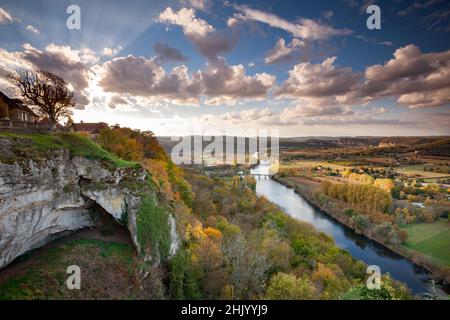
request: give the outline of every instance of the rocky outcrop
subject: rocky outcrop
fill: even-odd
[[[137,217],[140,213],[140,206],[143,197],[153,197],[157,202],[157,195],[150,183],[148,174],[143,168],[107,168],[98,160],[92,160],[81,157],[70,158],[69,151],[62,149],[55,151],[52,156],[43,161],[36,162],[32,159],[13,164],[0,163],[0,269],[19,256],[32,249],[43,245],[54,239],[67,233],[94,225],[93,208],[98,205],[118,222],[127,225],[138,253],[146,260],[158,264],[161,260],[157,244],[140,243],[137,233]],[[167,213],[167,222],[170,227],[170,256],[178,250],[179,240],[176,231],[175,222],[169,206],[164,206]]]

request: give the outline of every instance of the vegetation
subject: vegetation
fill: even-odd
[[[134,168],[139,166],[136,162],[132,162],[124,160],[115,155],[108,152],[87,138],[76,133],[31,134],[4,133],[0,133],[0,140],[5,141],[5,146],[11,146],[0,155],[0,162],[7,163],[13,163],[13,162],[32,159],[38,161],[45,159],[55,150],[68,149],[71,157],[79,156],[91,159],[102,160],[107,164],[117,168]]]
[[[408,239],[405,244],[409,248],[414,249],[432,257],[439,262],[445,264],[450,265],[450,229],[446,220],[447,219],[441,219],[432,223],[422,223],[410,224],[404,227],[408,234]]]
[[[405,292],[405,288],[401,284],[394,282],[390,276],[384,276],[381,280],[381,289],[370,289],[365,285],[359,285],[352,288],[346,293],[342,297],[342,299],[349,300],[401,300],[408,299],[408,295]]]
[[[0,300],[21,299],[132,299],[157,299],[164,298],[164,289],[161,276],[154,270],[145,266],[136,255],[131,244],[92,239],[80,239],[76,240],[61,241],[49,248],[40,249],[40,254],[29,254],[33,256],[32,264],[24,257],[16,263],[24,263],[26,267],[20,269],[19,273],[0,283]],[[66,270],[68,265],[79,265],[82,271],[81,290],[69,290],[65,283],[68,276]],[[150,274],[145,280],[139,278],[140,271],[146,268]]]
[[[8,74],[7,78],[22,97],[26,103],[32,105],[41,116],[55,123],[62,117],[68,118],[72,113],[72,109],[75,105],[75,98],[73,93],[68,87],[67,83],[61,78],[47,71],[39,69],[33,70],[22,69]]]
[[[151,131],[139,131],[128,128],[105,128],[100,130],[98,141],[101,146],[107,150],[115,154],[124,160],[135,161],[140,161],[144,159],[154,159],[167,161],[168,159],[164,151],[159,144]]]
[[[159,207],[154,203],[154,199],[146,196],[141,202],[136,221],[137,227],[137,235],[139,243],[141,244],[144,251],[148,248],[153,251],[149,253],[157,260],[165,260],[169,255],[171,242],[169,218],[170,213],[168,212],[166,208]],[[142,252],[143,254],[147,254],[147,252]]]
[[[353,259],[347,252],[336,247],[333,240],[329,236],[318,232],[310,225],[291,218],[263,197],[257,197],[252,189],[251,179],[234,179],[229,180],[217,178],[212,179],[195,173],[188,173],[187,178],[192,187],[193,197],[192,214],[187,211],[178,215],[179,228],[183,236],[184,245],[170,264],[171,293],[173,298],[182,299],[259,299],[338,299],[350,289],[363,283],[365,278],[365,268],[363,264]],[[398,287],[408,297],[405,289]]]
[[[332,183],[328,181],[322,182],[322,191],[327,195],[333,198],[339,199],[360,206],[365,209],[371,210],[386,211],[392,203],[392,198],[389,193],[380,188],[371,185],[361,184]]]
[[[184,171],[169,160],[151,133],[135,131],[127,128],[115,128],[102,131],[99,138],[102,148],[76,134],[30,135],[1,134],[0,138],[13,142],[10,147],[16,159],[38,158],[56,149],[69,148],[71,156],[78,155],[93,159],[99,159],[115,167],[142,166],[150,173],[150,179],[138,184],[132,181],[119,182],[134,190],[141,190],[143,197],[137,217],[137,236],[145,255],[160,255],[163,268],[167,268],[167,296],[165,296],[161,279],[151,282],[159,296],[179,299],[403,299],[412,297],[405,288],[388,277],[382,289],[367,291],[364,285],[366,276],[364,264],[352,258],[348,252],[337,247],[331,237],[317,231],[310,225],[292,218],[266,199],[255,194],[256,181],[252,177],[229,176],[211,178],[193,171]],[[342,205],[342,214],[356,230],[374,232],[396,246],[406,239],[406,231],[399,228],[395,211],[398,199],[392,197],[393,190],[401,186],[389,176],[389,171],[359,169],[345,174],[346,164],[332,168],[317,166],[294,173],[300,175],[310,175],[312,185],[323,186],[310,196],[319,202]],[[12,293],[14,285],[33,289],[29,297],[73,297],[66,292],[54,293],[58,285],[37,283],[53,277],[40,271],[37,275],[29,274],[31,280],[13,277],[0,285],[0,295],[22,294]],[[90,266],[95,270],[98,261],[92,258],[91,250],[117,270],[132,270],[133,275],[147,266],[136,263],[135,256],[129,255],[120,267],[115,264],[125,253],[117,254],[115,249],[98,249],[99,243],[79,249],[88,252],[84,258],[94,260]],[[175,215],[177,230],[182,239],[181,248],[170,261],[166,261],[170,250],[170,228],[168,222],[170,213]],[[63,256],[72,252],[65,251],[52,258],[57,263],[66,261]],[[123,292],[118,297],[141,295],[119,286]],[[102,291],[96,292],[92,289],[88,294],[97,297],[111,297]],[[128,283],[136,278],[126,276]],[[125,221],[128,213],[125,209],[123,216]],[[104,235],[110,234],[109,230],[102,230]],[[47,265],[43,262],[39,270]],[[70,185],[64,189],[70,192]]]

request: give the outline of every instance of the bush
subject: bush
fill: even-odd
[[[300,277],[296,277],[295,275],[283,273],[278,273],[271,279],[264,296],[265,299],[276,300],[301,300],[314,299],[315,288],[312,282],[305,276]]]
[[[142,245],[143,254],[151,253],[154,259],[160,258],[164,260],[168,258],[170,252],[171,240],[171,233],[169,221],[169,217],[170,213],[166,211],[166,209],[156,206],[154,201],[151,197],[145,197],[142,201],[138,212],[136,221],[137,227],[137,234],[138,242]]]

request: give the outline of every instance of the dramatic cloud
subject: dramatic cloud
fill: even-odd
[[[46,70],[63,78],[73,86],[75,90],[80,91],[87,88],[90,70],[88,64],[96,61],[97,59],[92,51],[88,49],[82,50],[74,50],[67,46],[60,46],[53,44],[48,45],[43,52],[37,49],[28,44],[25,44],[22,58],[37,67]]]
[[[77,107],[81,108],[89,103],[89,101],[83,92],[89,85],[89,79],[92,74],[91,68],[92,64],[99,60],[93,51],[89,49],[75,50],[71,49],[70,46],[60,46],[53,44],[48,45],[44,50],[39,50],[27,43],[23,45],[23,51],[10,52],[4,49],[0,49],[0,68],[10,72],[19,68],[39,68],[58,75],[70,84],[76,92],[76,97]]]
[[[37,35],[41,34],[40,33],[38,29],[31,25],[28,25],[27,28],[27,30]]]
[[[321,64],[312,64],[308,62],[297,64],[289,73],[289,77],[280,87],[276,89],[275,94],[279,96],[290,97],[298,97],[320,99],[331,97],[336,97],[347,93],[353,90],[360,80],[360,74],[352,71],[351,68],[339,68],[334,65],[336,57],[328,58]]]
[[[366,82],[362,88],[361,94],[370,96],[377,98],[386,96],[394,97],[398,97],[397,102],[401,105],[412,107],[430,107],[448,104],[450,100],[449,90],[450,86],[450,50],[444,52],[423,54],[417,46],[413,45],[410,45],[397,49],[394,54],[394,58],[381,65],[377,65],[366,68],[365,74]]]
[[[181,54],[181,53],[177,48],[173,48],[164,43],[155,43],[154,46],[154,52],[157,57],[162,61],[187,61],[187,57]]]
[[[201,53],[210,60],[216,59],[218,55],[222,54],[231,50],[236,45],[237,37],[236,33],[232,32],[230,33],[224,30],[216,30],[213,26],[209,25],[206,21],[195,17],[195,10],[191,8],[189,9],[183,8],[178,11],[174,11],[168,6],[158,17],[159,22],[177,25],[182,27],[183,32],[195,45],[199,51]]]
[[[273,14],[264,12],[259,10],[251,9],[246,6],[234,6],[239,12],[228,20],[228,25],[232,26],[242,21],[255,21],[267,24],[272,27],[279,28],[291,33],[295,37],[303,39],[309,39],[318,40],[327,39],[333,36],[341,36],[350,34],[352,31],[348,29],[336,29],[332,27],[310,19],[301,18],[298,23],[292,23]]]
[[[142,57],[136,57],[129,55],[130,56],[117,58],[107,62],[103,66],[99,84],[106,92],[125,93],[141,96],[157,96],[164,98],[173,99],[177,101],[191,101],[197,104],[197,98],[198,90],[193,80],[189,76],[187,72],[187,68],[184,66],[177,67],[172,70],[171,74],[167,74],[154,58],[146,59]]]
[[[149,59],[131,56],[116,58],[104,64],[99,83],[106,92],[125,93],[143,96],[152,96],[169,99],[174,102],[198,104],[201,96],[208,96],[216,99],[231,100],[246,98],[264,98],[275,82],[275,77],[264,73],[251,76],[246,76],[243,65],[228,66],[222,58],[209,62],[205,70],[194,72],[191,77],[186,66],[175,67],[169,75],[154,58]],[[215,101],[208,100],[211,105]]]
[[[329,58],[320,64],[302,63],[295,65],[289,73],[289,78],[274,91],[275,95],[280,97],[297,99],[301,103],[318,108],[320,113],[324,107],[328,109],[340,105],[348,105],[363,104],[370,101],[386,98],[396,98],[399,105],[414,108],[434,107],[448,104],[450,100],[449,90],[450,86],[450,50],[445,52],[422,54],[419,48],[413,45],[409,45],[398,49],[394,53],[394,58],[382,64],[367,67],[363,76],[349,68],[341,68],[334,65],[336,57]]]
[[[295,52],[296,52],[305,45],[301,40],[294,38],[290,43],[286,45],[285,39],[279,39],[276,44],[274,48],[266,55],[265,60],[265,64],[271,64],[291,60],[295,58]]]

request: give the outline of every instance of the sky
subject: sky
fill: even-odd
[[[14,96],[14,92],[6,79],[7,73],[20,68],[41,68],[62,77],[74,93],[77,102],[73,117],[76,122],[105,122],[153,132],[158,135],[217,134],[231,134],[253,130],[277,130],[281,136],[341,136],[450,135],[450,2],[445,0],[390,1],[358,0],[303,1],[297,0],[254,1],[202,0],[145,1],[141,0],[115,1],[107,0],[72,1],[38,0],[30,1],[0,0],[0,90]],[[371,14],[365,10],[375,4],[380,10],[380,29],[369,29],[366,23]],[[80,8],[80,29],[69,28],[66,21],[74,18],[73,11],[66,11],[71,4]]]

